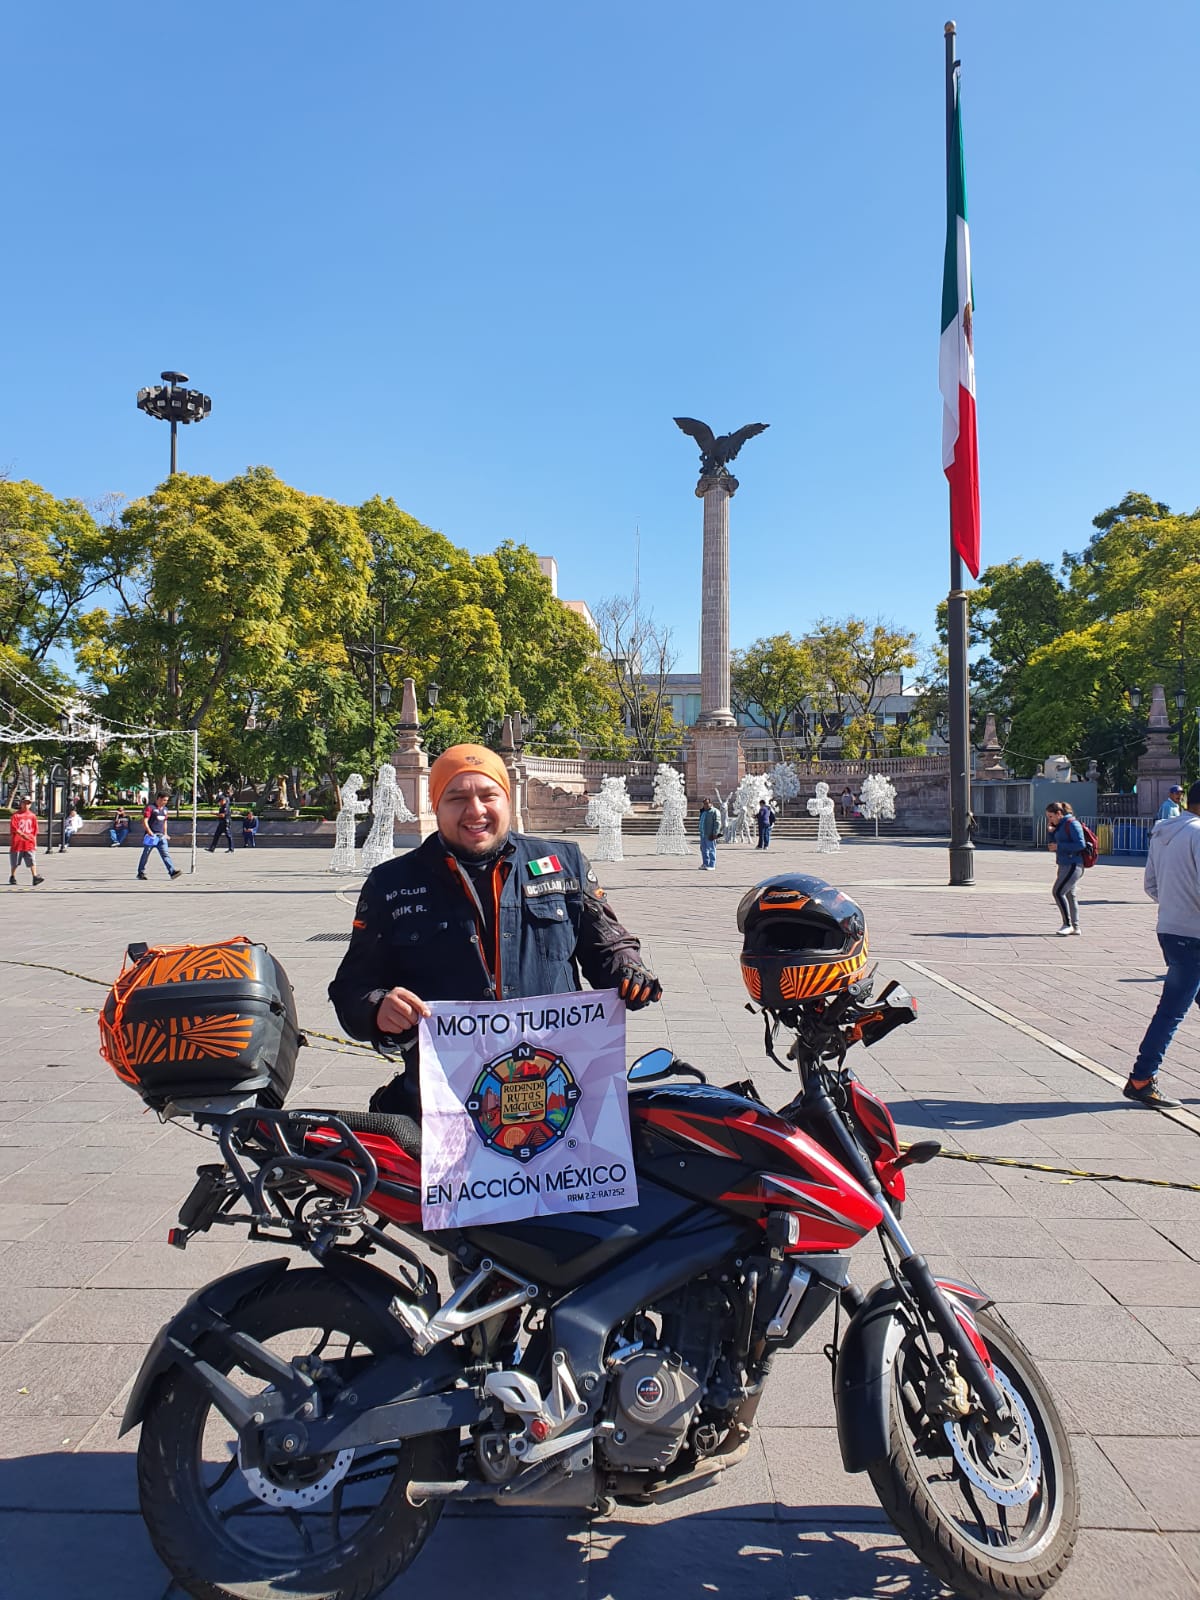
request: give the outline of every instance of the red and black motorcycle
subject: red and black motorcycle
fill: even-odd
[[[407,1117],[285,1109],[292,1064],[278,1041],[264,1082],[240,1097],[147,1043],[153,1019],[137,1013],[137,963],[153,963],[158,991],[173,994],[176,1019],[195,1014],[197,985],[214,977],[161,951],[139,952],[104,1021],[106,1055],[151,1104],[191,1117],[217,1140],[221,1161],[202,1167],[170,1239],[177,1247],[218,1223],[307,1251],[313,1264],[296,1269],[283,1254],[201,1288],[153,1343],[129,1400],[122,1431],[142,1424],[138,1463],[141,1506],[156,1549],[180,1586],[199,1600],[261,1600],[267,1594],[369,1600],[411,1564],[449,1500],[571,1507],[601,1515],[616,1502],[645,1504],[702,1486],[744,1457],[774,1358],[833,1310],[833,1391],[844,1466],[868,1473],[886,1511],[916,1555],[961,1596],[1041,1595],[1065,1569],[1076,1535],[1076,1484],[1066,1430],[1028,1352],[976,1288],[936,1279],[901,1227],[906,1168],[938,1153],[932,1142],[901,1150],[890,1112],[844,1064],[851,1044],[871,1045],[915,1015],[915,1001],[892,983],[872,1002],[870,980],[842,973],[837,988],[766,1011],[768,1054],[799,1074],[799,1093],[772,1112],[749,1081],[720,1089],[663,1049],[640,1058],[628,1075],[639,1198],[636,1208],[421,1234],[419,1126]],[[284,1043],[296,1031],[287,980],[261,947],[239,942],[255,976],[235,983],[243,1014],[253,989]],[[865,1294],[850,1279],[849,1251],[873,1229],[882,1240],[889,1276]],[[445,1258],[451,1285],[444,1293],[406,1235]]]

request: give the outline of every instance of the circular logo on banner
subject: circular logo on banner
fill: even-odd
[[[572,1121],[581,1092],[565,1060],[556,1053],[522,1043],[487,1064],[480,1072],[464,1105],[484,1145],[523,1164],[561,1139]]]

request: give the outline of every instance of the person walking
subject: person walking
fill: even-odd
[[[1183,791],[1181,785],[1175,784],[1170,786],[1167,797],[1160,806],[1157,813],[1157,821],[1163,821],[1172,820],[1181,814],[1183,807]]]
[[[233,837],[230,825],[232,811],[232,798],[228,791],[222,791],[218,799],[218,822],[207,851],[213,854],[220,839],[225,837],[228,853],[234,853]]]
[[[371,1097],[372,1112],[419,1113],[417,1030],[432,1001],[528,998],[579,991],[582,977],[595,988],[615,988],[627,1007],[636,1010],[661,998],[662,984],[642,963],[640,942],[620,924],[590,864],[576,844],[526,835],[511,830],[510,774],[499,756],[482,745],[451,746],[429,767],[429,794],[438,829],[418,847],[371,870],[355,908],[349,945],[328,992],[345,1032],[404,1059],[403,1072]]]
[[[722,831],[721,813],[706,799],[702,802],[698,820],[698,827],[702,860],[700,870],[714,870],[716,865],[716,843]]]
[[[9,887],[17,887],[16,869],[20,864],[30,868],[33,887],[43,884],[44,878],[37,873],[35,859],[37,843],[38,819],[26,799],[18,798],[10,817],[10,868]]]
[[[1051,893],[1062,917],[1062,926],[1057,931],[1058,936],[1078,936],[1080,932],[1076,889],[1083,872],[1083,857],[1086,846],[1082,828],[1068,802],[1055,801],[1046,806],[1048,828],[1047,849],[1055,851],[1056,875]]]
[[[122,846],[130,830],[130,821],[127,811],[122,807],[118,807],[109,830],[111,847],[118,847]]]
[[[243,848],[256,848],[256,835],[259,824],[259,819],[253,809],[247,809],[242,818],[241,828],[242,828]]]
[[[1188,788],[1186,809],[1178,817],[1159,820],[1152,833],[1144,876],[1144,891],[1158,906],[1156,929],[1158,942],[1168,967],[1158,1005],[1144,1035],[1122,1095],[1135,1103],[1159,1109],[1177,1108],[1180,1103],[1162,1094],[1158,1087],[1158,1070],[1179,1024],[1200,995],[1200,781]]]
[[[756,816],[758,839],[757,848],[765,850],[769,847],[772,827],[777,819],[776,814],[765,798],[760,804]]]
[[[145,831],[142,851],[136,876],[142,881],[146,880],[145,868],[151,854],[157,851],[172,881],[182,875],[181,870],[176,868],[169,852],[167,794],[160,791],[153,802],[146,806],[144,816]]]

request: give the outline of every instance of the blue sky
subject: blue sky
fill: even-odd
[[[136,389],[177,366],[214,397],[211,419],[180,434],[181,466],[223,477],[264,462],[302,489],[354,502],[380,492],[474,551],[511,536],[558,558],[561,594],[591,601],[632,588],[634,531],[640,525],[642,594],[675,630],[681,669],[696,665],[701,504],[693,498],[697,454],[670,419],[688,413],[727,431],[754,419],[772,424],[738,459],[742,487],[732,505],[732,634],[735,645],[827,615],[881,614],[928,637],[949,566],[936,366],[944,215],[943,4],[716,3],[695,0],[413,5],[401,0],[85,4],[48,1],[9,12],[3,134],[8,242],[1,264],[0,467],[64,495],[143,494],[166,472],[167,430],[135,411]],[[1082,548],[1094,514],[1135,487],[1186,511],[1197,505],[1197,323],[1193,279],[1200,248],[1195,121],[1200,7],[1170,0],[1147,13],[1129,4],[980,4],[957,9],[975,282],[984,562]]]

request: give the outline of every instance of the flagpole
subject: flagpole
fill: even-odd
[[[968,635],[967,598],[964,583],[962,558],[952,540],[948,608],[949,790],[950,809],[949,886],[974,886],[974,849],[969,826],[971,815],[970,772],[970,732],[967,641]],[[954,84],[956,24],[949,20],[945,26],[946,94],[946,155],[948,176],[952,157],[955,111],[955,88]]]

